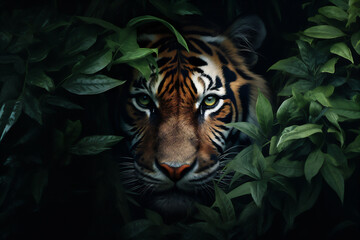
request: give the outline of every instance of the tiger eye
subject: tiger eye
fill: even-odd
[[[145,94],[143,94],[139,96],[136,99],[137,103],[141,106],[144,107],[148,107],[151,102],[151,100],[149,96]]]
[[[214,96],[210,95],[210,96],[205,97],[204,102],[205,105],[209,107],[214,106],[216,104],[217,100],[218,99]]]

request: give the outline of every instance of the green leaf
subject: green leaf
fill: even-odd
[[[346,21],[348,18],[348,14],[342,9],[338,7],[334,6],[327,6],[319,8],[318,12],[328,18],[335,19],[341,21]]]
[[[166,21],[156,17],[148,15],[144,16],[140,16],[132,19],[128,22],[127,27],[133,28],[141,24],[147,23],[150,22],[157,21],[163,24],[168,28],[169,28],[171,32],[173,32],[179,43],[188,51],[189,51],[187,44],[185,40],[181,35],[171,24]]]
[[[302,213],[312,208],[316,202],[320,193],[322,189],[322,183],[321,179],[317,178],[318,179],[313,179],[318,181],[313,181],[312,184],[304,184],[299,195],[298,204],[298,208],[297,210],[298,214]]]
[[[32,192],[33,198],[34,198],[36,203],[39,204],[41,200],[43,193],[44,189],[46,186],[48,182],[48,170],[39,168],[41,169],[38,169],[33,176],[32,181]]]
[[[120,235],[118,236],[122,236],[122,239],[133,239],[138,236],[142,233],[146,231],[149,227],[154,226],[154,223],[147,219],[139,219],[128,223],[120,229]]]
[[[253,139],[260,143],[263,142],[263,137],[260,131],[260,130],[255,124],[247,122],[234,122],[236,123],[232,123],[226,124],[226,126],[233,127],[238,130],[239,130]]]
[[[307,92],[304,97],[307,99],[314,100],[312,101],[317,101],[324,106],[329,107],[331,106],[330,100],[327,98],[330,97],[333,93],[335,88],[331,85],[326,85],[328,86],[320,86],[312,90]]]
[[[343,202],[344,198],[344,187],[345,189],[344,183],[344,179],[342,175],[340,170],[331,164],[327,161],[325,161],[322,168],[321,169],[321,173],[323,177],[328,184],[337,194],[342,202]]]
[[[218,212],[211,208],[200,204],[199,203],[195,203],[196,208],[200,211],[199,212],[201,218],[209,223],[214,224],[214,225],[219,224],[222,222],[220,216]]]
[[[360,54],[360,31],[359,31],[355,33],[351,36],[351,43],[353,47],[359,56]]]
[[[111,62],[112,58],[112,51],[107,49],[105,49],[91,54],[87,57],[75,65],[74,66],[72,71],[75,73],[93,74],[103,69],[104,68]]]
[[[282,191],[288,194],[292,199],[296,200],[296,192],[294,188],[291,184],[288,178],[278,175],[276,176],[275,176],[270,179],[270,183],[274,185],[276,188],[276,190]]]
[[[155,7],[163,14],[171,19],[172,19],[176,18],[176,14],[181,16],[186,15],[201,15],[201,11],[193,5],[186,0],[182,0],[173,2],[170,2],[166,0],[150,0],[150,3]]]
[[[144,78],[148,80],[149,79],[151,74],[152,74],[152,71],[150,67],[150,62],[148,58],[143,58],[135,60],[126,63],[128,64],[128,65],[136,69],[141,73]]]
[[[244,149],[238,154],[235,157],[235,158],[226,165],[227,171],[231,170],[242,173],[255,179],[261,179],[263,171],[264,171],[266,163],[264,158],[258,146],[254,144]]]
[[[245,183],[244,183],[232,190],[228,193],[227,194],[228,198],[232,199],[235,198],[250,194],[251,194],[250,187],[251,189],[251,182],[247,182]]]
[[[106,135],[98,135],[94,136],[88,136],[83,138],[79,141],[73,146],[69,149],[70,153],[78,155],[95,155],[104,151],[110,149],[110,147],[118,143],[123,137],[118,136]]]
[[[92,27],[88,26],[84,25],[86,26],[79,26],[74,28],[70,31],[67,40],[66,38],[65,46],[64,51],[65,49],[65,54],[70,55],[74,55],[88,49],[95,44],[95,43],[97,39],[97,31]]]
[[[277,145],[278,148],[282,148],[281,147],[285,142],[296,139],[300,139],[308,137],[316,133],[322,133],[322,125],[312,124],[308,123],[310,124],[305,124],[300,126],[296,126],[294,129],[293,126],[285,128],[281,135]]]
[[[163,220],[160,214],[154,211],[148,210],[150,209],[145,209],[145,214],[147,218],[157,225],[161,225],[163,224]]]
[[[60,107],[67,109],[74,110],[83,110],[84,108],[64,98],[57,96],[48,96],[45,98],[45,102],[48,104]]]
[[[274,162],[272,166],[273,169],[280,174],[287,177],[299,177],[304,175],[304,162],[302,161],[292,161],[287,158],[289,157],[284,157]]]
[[[360,105],[357,103],[351,100],[349,100],[342,98],[333,98],[335,99],[330,99],[330,103],[332,107],[328,111],[335,113],[340,116],[349,119],[359,119],[360,117]],[[337,120],[340,121],[340,120],[341,119]]]
[[[124,83],[125,81],[114,79],[101,74],[89,76],[87,75],[81,75],[81,74],[73,77],[64,82],[62,85],[63,88],[72,93],[80,95],[88,95],[99,94],[109,90],[118,86]]]
[[[360,135],[356,137],[355,140],[348,145],[345,150],[346,153],[352,152],[359,153],[360,151]]]
[[[0,142],[6,134],[16,122],[21,114],[22,108],[22,102],[20,101],[11,100],[6,102],[1,106],[0,111]]]
[[[143,58],[154,53],[157,55],[158,55],[158,49],[156,48],[139,48],[132,51],[126,52],[126,54],[117,59],[113,61],[113,64],[125,63]]]
[[[111,30],[116,32],[120,32],[122,29],[109,22],[105,21],[101,19],[91,17],[87,17],[77,16],[77,18],[89,24],[95,24],[100,26],[108,30]]]
[[[311,117],[315,119],[320,115],[323,109],[323,106],[322,106],[318,103],[314,101],[312,101],[309,106],[309,112]]]
[[[337,43],[331,46],[330,51],[330,52],[346,59],[353,63],[354,63],[351,51],[345,43],[341,42],[339,43]]]
[[[54,90],[55,88],[55,86],[53,80],[44,73],[41,69],[31,68],[28,73],[26,77],[26,79],[27,83],[28,83],[35,86],[46,89],[49,92]]]
[[[332,58],[325,63],[320,69],[320,72],[324,73],[324,72],[333,74],[334,72],[335,74],[335,65],[337,62],[339,58],[335,57],[336,58]]]
[[[258,121],[260,126],[263,131],[267,136],[271,133],[273,122],[273,115],[272,106],[267,98],[260,92],[259,93],[256,104],[256,112]]]
[[[261,180],[259,181],[255,181],[251,182],[250,187],[250,189],[251,195],[255,203],[258,207],[261,207],[263,198],[267,190],[267,181],[265,180]]]
[[[336,139],[340,142],[341,146],[342,147],[343,147],[345,139],[343,130],[341,129],[340,131],[334,128],[330,128],[332,127],[328,128],[328,133],[330,133],[334,134]]]
[[[221,215],[224,222],[232,222],[236,220],[235,211],[233,205],[229,197],[216,185],[214,185],[215,189],[215,194],[216,202],[213,204],[215,205],[219,208],[220,212]]]
[[[348,5],[350,5],[349,9],[348,10],[349,15],[348,20],[346,26],[347,28],[350,27],[351,24],[356,23],[356,18],[360,16],[360,8],[354,5],[350,4]],[[352,1],[350,0],[350,2],[349,3]]]
[[[349,7],[348,2],[347,0],[328,0],[332,3],[338,7],[346,11]]]
[[[303,61],[296,57],[291,57],[286,59],[280,60],[271,66],[268,70],[277,70],[292,74],[296,76],[300,76],[304,77],[308,76],[308,71],[306,66]]]
[[[292,120],[303,116],[302,115],[298,110],[298,107],[293,97],[292,98],[286,99],[280,106],[277,111],[276,116],[277,120],[282,124],[286,124]]]
[[[82,130],[82,125],[80,120],[74,121],[68,120],[66,121],[65,136],[64,135],[66,142],[68,145],[72,145],[80,137]]]
[[[308,158],[306,160],[304,168],[305,177],[308,182],[311,183],[311,179],[318,174],[323,164],[325,159],[324,155],[319,148],[309,154]]]
[[[317,26],[314,26],[307,29],[304,32],[305,35],[310,37],[322,39],[332,39],[340,37],[345,36],[345,35],[342,31],[335,27],[328,25],[321,25]]]
[[[31,93],[29,89],[26,89],[23,96],[22,97],[23,109],[25,113],[26,114],[31,118],[36,121],[41,125],[42,125],[42,112],[40,102],[38,98]]]

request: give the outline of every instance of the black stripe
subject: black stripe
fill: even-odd
[[[240,97],[242,109],[242,121],[246,121],[247,118],[249,113],[249,99],[250,89],[248,84],[241,86],[239,90]]]
[[[215,146],[219,154],[223,153],[223,149],[220,147],[222,146],[220,146],[209,137],[209,138],[214,146]]]
[[[158,67],[160,68],[171,60],[172,59],[168,57],[164,57],[159,60],[157,62]]]
[[[239,69],[236,69],[236,71],[243,79],[248,80],[252,80],[252,78],[248,75]]]
[[[211,90],[217,90],[223,86],[221,82],[221,79],[217,76],[215,80],[215,86],[211,87]]]
[[[236,81],[237,77],[236,79],[236,74],[232,71],[226,66],[223,66],[222,68],[224,77],[226,82],[230,83],[231,82]]]
[[[188,45],[189,51],[192,52],[196,53],[201,54],[201,50],[200,52],[192,43],[188,41],[187,43]]]
[[[228,64],[229,63],[226,59],[224,55],[218,51],[216,52],[218,56],[221,63],[224,64]]]
[[[190,38],[188,39],[192,41],[197,45],[206,53],[211,56],[213,55],[211,48],[209,46],[208,47],[206,43],[198,39],[194,38]]]
[[[186,60],[188,60],[189,64],[191,64],[191,65],[199,67],[200,66],[204,66],[208,65],[207,62],[206,62],[200,58],[196,57],[190,57]]]

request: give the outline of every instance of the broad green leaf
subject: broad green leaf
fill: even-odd
[[[354,63],[351,51],[345,43],[341,42],[339,43],[337,43],[331,46],[330,51],[330,52],[346,59],[353,63]]]
[[[284,177],[285,176],[276,175],[270,179],[270,183],[274,185],[276,188],[276,190],[282,191],[288,194],[292,199],[296,200],[296,192],[294,188],[290,182],[288,178]]]
[[[277,120],[282,124],[285,124],[289,122],[290,120],[295,119],[298,117],[301,117],[302,115],[298,110],[298,108],[295,102],[293,96],[292,98],[286,99],[280,106],[277,111],[276,116]]]
[[[152,71],[150,67],[150,60],[147,58],[143,58],[135,60],[126,63],[128,64],[128,65],[136,69],[141,73],[144,78],[148,80],[149,79],[151,74],[152,74]]]
[[[40,62],[45,59],[48,55],[50,50],[49,46],[45,46],[42,45],[38,46],[33,46],[29,47],[28,51],[29,57],[29,62]]]
[[[347,159],[343,152],[343,151],[340,147],[335,144],[328,144],[327,147],[327,155],[325,156],[327,160],[337,167],[342,167],[347,166]]]
[[[353,47],[359,56],[360,54],[360,31],[359,31],[355,33],[351,36],[351,43]]]
[[[273,115],[272,106],[267,98],[260,92],[259,93],[256,104],[256,112],[258,121],[260,126],[263,131],[267,136],[271,133],[273,122]]]
[[[230,123],[226,126],[233,127],[238,130],[239,130],[250,137],[251,138],[259,142],[263,142],[263,137],[260,131],[260,130],[255,124],[247,122],[237,122],[233,123]]]
[[[41,200],[43,193],[44,189],[46,186],[48,182],[48,170],[46,169],[39,168],[32,177],[32,182],[31,187],[32,191],[32,195],[35,200],[36,203],[39,204]]]
[[[6,102],[1,106],[0,111],[0,142],[6,134],[16,122],[21,114],[22,110],[22,102],[20,101],[11,100]]]
[[[201,11],[193,5],[186,0],[182,0],[173,2],[170,2],[166,0],[150,0],[150,3],[155,7],[163,14],[171,19],[177,18],[176,17],[176,15],[182,15],[180,16],[187,15],[192,15],[196,14],[197,15],[201,15]]]
[[[342,32],[342,31],[335,27],[328,25],[321,25],[317,26],[314,26],[307,29],[304,32],[305,35],[310,37],[322,39],[331,39],[341,37],[346,35]]]
[[[277,145],[278,137],[279,136],[273,136],[270,141],[269,153],[270,155],[274,155],[278,153],[276,146]]]
[[[263,198],[267,190],[267,181],[265,180],[262,180],[258,181],[254,181],[250,183],[250,189],[251,195],[255,203],[258,207],[261,207]]]
[[[325,115],[328,120],[336,127],[337,127],[337,129],[341,130],[341,128],[338,122],[339,118],[339,117],[336,113],[328,111],[324,113],[326,114]]]
[[[318,174],[323,164],[325,159],[324,155],[319,148],[309,154],[308,158],[306,160],[304,168],[305,177],[308,182],[311,183],[311,179]]]
[[[335,88],[331,85],[326,85],[328,86],[320,86],[312,90],[307,92],[304,96],[307,99],[314,100],[312,101],[317,101],[324,106],[329,107],[331,106],[330,100],[328,99],[333,93]]]
[[[198,203],[195,203],[196,208],[199,210],[199,213],[202,219],[210,223],[215,224],[213,225],[219,224],[222,222],[220,216],[218,212],[211,208],[207,206],[202,205]]]
[[[330,103],[332,107],[328,111],[335,113],[340,116],[349,119],[359,119],[360,117],[360,105],[357,103],[351,100],[349,100],[342,98],[333,98],[335,99],[330,99]],[[341,119],[337,120],[340,121],[340,120]]]
[[[303,186],[299,195],[298,203],[298,214],[302,213],[312,208],[319,196],[322,189],[322,183],[321,179],[317,178],[319,179],[313,179],[316,180],[311,183],[312,184],[307,183],[303,184]]]
[[[105,21],[101,19],[89,17],[77,16],[77,18],[89,24],[95,24],[100,26],[108,30],[111,30],[116,32],[120,32],[122,29],[109,22]]]
[[[78,63],[73,67],[73,73],[93,74],[103,69],[104,68],[111,62],[112,58],[112,54],[111,50],[105,49],[91,54],[87,57]]]
[[[187,44],[185,40],[181,35],[171,24],[164,20],[153,16],[147,15],[145,16],[140,16],[132,19],[128,22],[127,27],[133,28],[141,24],[149,22],[157,21],[163,24],[168,28],[169,28],[171,32],[173,32],[179,43],[188,51],[189,51]]]
[[[45,102],[48,104],[60,107],[67,109],[81,110],[85,109],[79,105],[76,104],[64,98],[57,96],[53,95],[55,96],[49,96],[45,97]]]
[[[342,147],[343,147],[345,139],[344,133],[342,129],[340,130],[338,130],[334,128],[329,127],[331,128],[328,128],[328,133],[330,133],[334,134],[336,139],[340,142],[341,146]]]
[[[292,94],[292,90],[294,89],[299,92],[302,93],[309,91],[309,90],[314,88],[314,83],[313,81],[303,80],[297,80],[296,82],[286,85],[278,94],[278,96],[291,96]]]
[[[69,149],[70,153],[77,155],[95,155],[104,151],[110,149],[110,147],[118,143],[123,137],[118,136],[106,135],[97,135],[95,136],[88,136],[83,138],[74,145]]]
[[[69,32],[69,36],[66,40],[65,45],[64,51],[65,49],[65,54],[69,55],[73,55],[86,50],[90,48],[93,44],[94,45],[97,39],[97,32],[93,27],[87,26],[79,26],[74,28]]]
[[[231,171],[231,170],[242,173],[255,179],[261,179],[263,171],[264,171],[266,163],[264,158],[258,146],[254,144],[244,149],[238,154],[235,157],[235,158],[226,165],[227,171]]]
[[[250,194],[250,188],[251,182],[247,182],[245,183],[244,183],[232,190],[228,193],[227,194],[228,198],[232,199],[235,198]]]
[[[158,49],[156,48],[139,48],[132,51],[126,52],[126,54],[117,59],[113,61],[113,64],[125,63],[143,58],[154,53],[157,55],[158,55]]]
[[[342,9],[338,7],[334,6],[327,6],[319,8],[318,12],[328,18],[335,19],[341,21],[346,21],[348,18],[348,14]]]
[[[315,119],[316,118],[320,115],[323,109],[323,106],[322,106],[318,103],[314,101],[312,101],[309,106],[309,112],[311,117]]]
[[[360,8],[354,5],[350,4],[349,4],[350,6],[348,10],[348,14],[349,14],[348,20],[346,26],[347,28],[351,26],[351,24],[356,23],[356,18],[360,16]],[[353,0],[348,0],[350,1],[349,3]]]
[[[333,58],[332,58],[328,61],[320,68],[320,72],[324,73],[324,72],[333,74],[334,72],[335,74],[335,65],[337,62],[339,58],[335,57]]]
[[[236,217],[235,215],[235,211],[232,203],[229,197],[216,185],[214,185],[215,189],[215,194],[216,202],[213,204],[215,205],[219,208],[221,216],[224,222],[230,222],[235,221]]]
[[[120,236],[125,240],[129,239],[133,239],[138,236],[142,233],[146,231],[149,227],[154,226],[154,223],[147,219],[139,219],[128,223],[120,229]]]
[[[42,117],[43,119],[41,105],[39,99],[29,90],[27,88],[22,96],[23,109],[25,113],[26,114],[31,118],[36,121],[41,125],[42,125]]]
[[[346,153],[352,152],[359,153],[360,151],[360,135],[356,137],[355,140],[348,145],[345,150]]]
[[[28,84],[34,85],[45,89],[49,92],[54,90],[55,86],[53,80],[42,71],[41,69],[31,68],[28,73],[26,77],[26,80]]]
[[[346,11],[349,7],[348,2],[348,0],[328,0],[332,3],[338,7]]]
[[[312,124],[308,123],[310,124],[305,124],[300,126],[296,126],[294,129],[293,126],[285,128],[279,139],[277,146],[279,148],[281,148],[281,145],[288,141],[296,139],[300,139],[308,137],[316,133],[322,133],[322,125]],[[292,129],[289,131],[290,127]]]
[[[154,211],[148,210],[150,209],[145,209],[145,214],[147,218],[147,219],[151,220],[151,222],[155,223],[157,225],[161,225],[163,224],[163,220],[160,214]]]
[[[124,83],[125,81],[115,79],[108,77],[107,76],[98,74],[99,75],[81,75],[81,74],[73,77],[64,82],[62,85],[63,88],[72,93],[80,95],[90,95],[102,93],[118,86]]]
[[[288,177],[299,177],[304,175],[304,162],[302,161],[293,161],[288,159],[288,157],[284,157],[274,162],[272,166],[274,170],[280,174],[281,175]]]
[[[298,107],[298,109],[303,109],[309,105],[309,101],[308,100],[304,98],[304,96],[295,89],[292,89],[292,94],[294,98],[295,102]]]
[[[345,189],[344,182],[344,178],[342,175],[340,170],[331,164],[327,161],[325,161],[321,169],[321,173],[323,177],[328,184],[337,194],[342,202],[343,202],[344,198],[344,187]]]
[[[268,70],[277,70],[292,74],[296,76],[301,76],[305,77],[309,75],[308,74],[307,68],[303,61],[296,57],[291,57],[286,59],[280,60],[271,66]]]

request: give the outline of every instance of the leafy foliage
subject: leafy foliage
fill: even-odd
[[[229,23],[246,7],[257,9],[258,1],[224,1],[220,2],[176,0],[168,1],[156,0],[120,1],[105,1],[93,0],[83,11],[63,14],[54,0],[54,6],[21,9],[1,10],[0,35],[0,239],[28,236],[18,218],[25,209],[28,215],[46,219],[49,215],[42,215],[51,204],[66,208],[65,202],[81,198],[81,205],[95,205],[96,220],[86,224],[99,227],[91,230],[89,234],[96,237],[128,239],[253,239],[267,234],[274,226],[273,222],[280,219],[285,222],[284,232],[291,230],[301,216],[314,207],[327,188],[331,189],[329,197],[344,205],[349,202],[348,181],[357,170],[360,153],[360,83],[359,79],[360,55],[360,2],[356,0],[313,1],[303,4],[303,12],[308,14],[308,21],[297,34],[288,34],[292,50],[284,49],[284,59],[272,63],[266,74],[271,81],[275,99],[268,99],[260,92],[256,106],[257,124],[241,122],[228,124],[249,137],[252,143],[241,151],[224,167],[223,178],[231,178],[231,184],[223,189],[218,182],[214,182],[215,200],[211,207],[197,204],[197,213],[180,223],[166,224],[158,213],[140,208],[122,187],[108,149],[121,141],[122,137],[116,136],[109,123],[109,92],[118,91],[128,78],[121,70],[126,66],[136,69],[147,79],[156,69],[157,49],[140,48],[137,42],[137,27],[155,20],[165,25],[176,37],[179,43],[187,49],[186,41],[168,20],[177,21],[183,15],[211,15],[211,7],[216,6],[213,11],[224,11],[224,22]],[[276,22],[287,16],[282,10],[283,0],[261,2],[268,11],[263,15],[276,36]],[[356,220],[342,222],[333,229],[334,233],[345,226],[359,226]],[[41,231],[34,221],[24,218],[26,223],[35,228],[31,232]],[[85,204],[84,199],[95,199]]]

